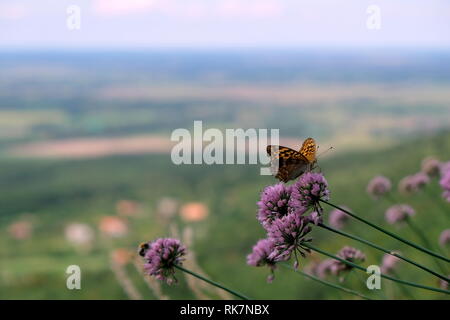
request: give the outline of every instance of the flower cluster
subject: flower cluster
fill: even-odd
[[[257,217],[259,221],[265,228],[269,227],[271,223],[275,220],[284,216],[291,210],[288,205],[289,200],[291,196],[291,188],[279,182],[278,184],[271,186],[266,187],[261,194],[261,200],[257,203],[258,209]]]
[[[333,259],[326,259],[314,266],[312,272],[319,278],[323,279],[330,275],[341,276],[345,272],[350,271],[353,267],[341,261]],[[357,264],[365,261],[365,255],[361,251],[351,247],[347,246],[341,249],[337,254],[337,257],[350,262]]]
[[[411,216],[415,215],[415,211],[411,206],[404,204],[398,204],[400,205],[395,205],[388,208],[385,214],[386,221],[391,224],[397,224],[405,221]]]
[[[181,244],[179,240],[171,238],[160,238],[145,245],[146,250],[143,253],[145,261],[144,268],[147,274],[151,276],[155,276],[156,278],[169,284],[176,282],[176,278],[174,277],[175,269],[174,269],[176,265],[181,265],[185,255],[186,255],[186,248]]]
[[[400,182],[398,187],[400,192],[404,194],[411,194],[421,190],[422,189],[430,182],[430,179],[428,175],[422,172],[419,172],[419,173],[412,175],[404,177]]]
[[[298,255],[304,257],[310,251],[305,245],[313,239],[307,237],[311,229],[311,224],[318,224],[322,222],[320,200],[329,200],[329,195],[328,184],[322,174],[308,172],[303,175],[291,186],[286,186],[280,183],[265,188],[261,194],[260,201],[257,202],[258,209],[257,218],[267,232],[267,239],[259,240],[257,244],[253,247],[253,251],[247,257],[247,264],[254,266],[267,266],[271,269],[271,274],[268,278],[269,282],[273,280],[273,273],[277,262],[289,260],[293,255],[295,258],[294,268],[299,268]],[[316,209],[308,215],[305,213],[311,208]]]
[[[352,247],[347,246],[343,248],[338,252],[337,257],[338,257],[344,260],[357,264],[365,261],[365,255],[361,251],[356,249]],[[331,268],[331,272],[335,275],[339,275],[343,272],[353,269],[353,267],[341,261],[335,260],[334,261],[333,265],[329,268]]]
[[[441,162],[438,160],[432,157],[427,157],[422,161],[421,168],[422,172],[431,177],[438,176],[440,172]]]
[[[374,199],[378,199],[390,191],[391,191],[392,186],[391,181],[387,178],[382,176],[378,176],[370,180],[368,185],[367,186],[367,193],[371,195]]]
[[[349,217],[344,211],[337,209],[335,209],[330,212],[329,217],[329,224],[333,227],[337,229],[342,229],[345,225],[349,218]],[[345,206],[339,206],[342,208],[349,211],[351,210]]]
[[[328,184],[326,180],[322,174],[309,172],[301,176],[296,183],[292,185],[292,190],[291,197],[289,203],[290,207],[300,209],[313,207],[316,211],[320,213],[322,212],[319,201],[322,200],[329,200],[329,195]]]
[[[395,270],[396,269],[398,264],[401,260],[401,259],[391,254],[385,254],[382,259],[381,272],[385,274],[392,274]],[[394,252],[398,254],[400,253],[398,252]]]
[[[276,261],[284,261],[289,260],[293,252],[296,257],[296,261],[295,265],[297,266],[298,262],[296,254],[298,252],[304,257],[305,255],[303,251],[309,252],[309,250],[301,245],[312,240],[305,237],[311,230],[308,218],[293,213],[276,220],[268,230],[268,236],[274,244],[274,251],[268,256]]]
[[[270,256],[274,251],[274,242],[270,239],[260,239],[257,243],[253,248],[252,252],[247,257],[247,264],[253,266],[258,267],[267,265],[270,268],[271,272],[267,279],[268,282],[272,282],[274,278],[274,271],[276,267],[276,260]]]
[[[440,181],[440,184],[443,189],[443,191],[442,195],[445,200],[449,202],[450,202],[450,167],[447,171],[443,172],[442,177]]]

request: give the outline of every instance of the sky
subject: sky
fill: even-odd
[[[119,48],[123,49],[142,48],[190,47],[194,48],[255,47],[283,48],[288,47],[332,47],[336,48],[355,47],[389,47],[450,48],[450,0],[444,0],[162,0],[0,0],[0,48]],[[367,21],[375,22],[378,29],[368,28]],[[80,29],[73,29],[74,21],[80,21]]]

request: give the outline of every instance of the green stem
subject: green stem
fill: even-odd
[[[380,276],[383,278],[402,284],[431,291],[448,294],[450,294],[450,291],[442,289],[436,288],[431,287],[415,283],[399,279],[391,277],[385,274],[381,273]],[[366,269],[354,263],[344,259],[338,257],[326,252],[307,243],[303,243],[302,246],[308,247],[310,249],[317,252],[334,259],[346,264],[361,271],[366,272]]]
[[[419,229],[409,217],[407,217],[406,220],[407,223],[410,228],[420,239],[423,245],[428,248],[432,249],[433,247],[428,240],[421,230]],[[439,260],[435,260],[436,264],[441,270],[442,272],[446,273],[445,267],[443,266],[442,265]],[[443,279],[445,280],[449,282],[450,282],[449,279]]]
[[[354,218],[384,233],[389,236],[406,244],[418,250],[443,260],[450,263],[450,259],[442,256],[434,252],[416,244],[408,240],[402,238],[398,236],[393,233],[386,230],[360,217],[342,208],[323,200],[319,200],[322,202],[328,204],[328,205],[340,210],[340,211],[344,212]]]
[[[401,285],[399,286],[404,295],[409,297],[409,298],[414,300],[416,299],[412,293],[404,286]],[[398,277],[398,276],[394,270],[392,270],[391,272],[397,279]]]
[[[316,281],[325,285],[345,292],[350,294],[355,295],[367,300],[372,300],[372,299],[358,292],[331,282],[324,280],[299,270],[296,270],[291,266],[285,263],[280,263],[280,265],[288,269],[294,270],[295,272],[300,274],[312,280]]]
[[[405,261],[437,277],[446,281],[450,281],[450,278],[449,278],[438,273],[409,259],[391,250],[388,250],[369,241],[353,235],[344,232],[333,228],[322,223],[319,223],[318,226],[351,239],[365,244],[371,247],[396,257]]]
[[[208,279],[183,267],[179,265],[175,265],[175,269],[176,268],[195,277],[221,289],[230,293],[239,298],[243,300],[250,300],[249,298],[237,292],[227,288],[220,284],[214,281]]]

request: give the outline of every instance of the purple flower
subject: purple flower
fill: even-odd
[[[393,255],[389,254],[385,254],[383,257],[382,261],[381,270],[382,273],[389,274],[393,272],[396,268],[399,261],[400,263],[401,259]],[[395,253],[400,254],[399,252],[395,252]]]
[[[422,172],[432,177],[434,176],[438,176],[440,172],[441,162],[438,160],[432,157],[427,157],[422,161],[421,168]]]
[[[307,216],[307,220],[315,225],[318,225],[319,223],[323,223],[323,219],[321,215],[316,211],[313,212]]]
[[[343,248],[338,252],[337,257],[338,257],[344,260],[357,264],[362,262],[365,261],[365,255],[361,251],[351,247],[347,246]],[[353,267],[343,262],[334,259],[334,263],[330,266],[331,273],[335,275],[340,275],[342,272],[351,270]]]
[[[311,241],[311,239],[305,236],[312,230],[308,225],[310,221],[307,217],[292,213],[274,221],[268,228],[268,237],[274,242],[274,251],[269,255],[269,259],[273,259],[275,261],[284,261],[289,260],[293,252],[296,259],[296,264],[293,266],[298,266],[297,251],[303,257],[305,257],[303,250],[309,253],[311,250],[301,245],[307,242]]]
[[[439,238],[439,242],[442,246],[446,246],[446,245],[450,244],[450,229],[446,229],[441,233]]]
[[[389,179],[383,176],[375,176],[369,183],[367,187],[367,191],[374,199],[378,199],[382,196],[387,193],[391,190],[391,183]]]
[[[261,200],[257,203],[258,209],[257,217],[259,221],[266,229],[273,221],[286,215],[293,210],[287,205],[291,196],[291,187],[285,185],[281,183],[279,183],[272,186],[267,186],[261,194]],[[306,210],[301,207],[298,211],[299,214],[301,214]]]
[[[414,215],[415,215],[415,211],[411,206],[404,204],[398,204],[400,205],[395,205],[388,208],[385,214],[386,221],[391,224],[395,224],[403,222],[408,218]]]
[[[441,177],[445,175],[445,173],[449,172],[450,170],[450,161],[443,163],[441,163],[440,168],[440,173]]]
[[[329,200],[329,195],[328,184],[326,180],[322,174],[309,172],[301,176],[296,183],[292,185],[292,189],[291,198],[289,202],[289,206],[300,209],[305,208],[313,207],[319,213],[323,212],[318,201],[321,200]]]
[[[399,184],[399,191],[404,194],[411,194],[421,190],[422,189],[430,182],[430,178],[424,173],[420,172],[418,173],[413,175],[407,176],[402,179]]]
[[[401,180],[400,181],[398,187],[399,192],[403,194],[410,194],[414,193],[415,189],[413,180],[413,176],[410,175],[405,177]]]
[[[337,261],[333,259],[327,259],[325,260],[324,260],[320,263],[318,265],[315,269],[315,273],[319,278],[323,279],[325,278],[332,273],[333,266]]]
[[[445,200],[449,202],[450,202],[450,170],[447,170],[443,175],[440,181],[440,184],[443,189],[443,193],[442,195]]]
[[[165,281],[169,284],[176,282],[176,278],[174,277],[175,269],[174,270],[175,265],[181,265],[186,253],[186,248],[181,244],[179,240],[171,238],[161,238],[149,243],[145,252],[144,258],[146,262],[144,266],[145,271],[151,276],[155,276],[158,280]]]
[[[344,212],[338,209],[335,209],[330,212],[329,217],[329,222],[331,226],[337,229],[342,229],[346,223],[349,219],[349,216]],[[344,209],[349,211],[351,210],[344,206],[340,206]]]
[[[267,279],[268,282],[272,282],[274,278],[274,271],[276,267],[276,261],[272,258],[268,258],[274,250],[274,242],[270,239],[261,239],[253,247],[252,253],[247,256],[247,264],[249,265],[258,267],[266,265],[270,268],[271,272]]]

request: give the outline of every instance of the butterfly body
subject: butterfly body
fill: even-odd
[[[271,169],[272,173],[276,178],[285,183],[298,177],[303,174],[312,170],[316,162],[316,156],[317,146],[314,139],[308,138],[303,143],[299,151],[287,147],[271,145],[267,146],[267,152],[271,159]]]

